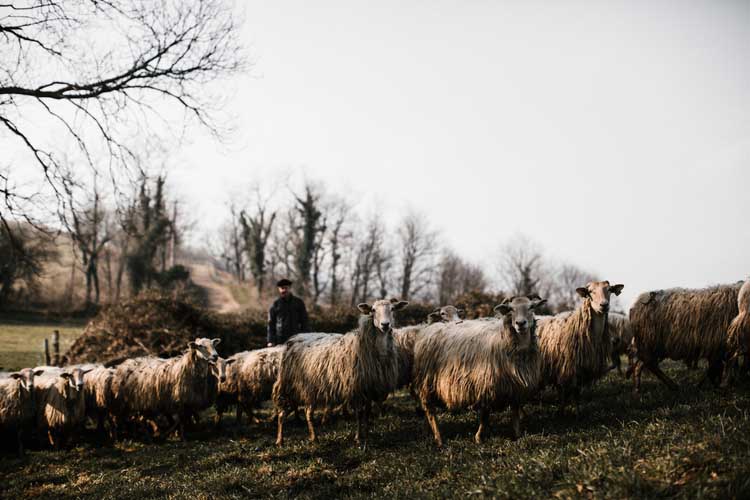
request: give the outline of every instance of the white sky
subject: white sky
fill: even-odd
[[[232,101],[238,127],[232,143],[224,148],[198,132],[176,158],[170,177],[189,198],[203,231],[209,232],[224,218],[229,192],[283,167],[327,183],[331,192],[344,191],[384,203],[392,220],[408,205],[427,214],[451,247],[470,259],[485,263],[494,274],[493,257],[501,243],[519,230],[538,241],[551,257],[569,260],[614,282],[625,283],[625,303],[645,289],[675,286],[700,286],[743,279],[750,270],[750,1],[705,1],[543,2],[521,1],[414,1],[365,2],[241,1],[245,19],[244,36],[255,64]]]

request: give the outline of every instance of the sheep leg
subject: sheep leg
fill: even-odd
[[[479,414],[479,426],[474,438],[475,443],[479,444],[483,441],[485,430],[488,426],[489,415],[489,411],[486,407],[481,407]]]
[[[720,387],[724,388],[729,386],[735,377],[739,357],[738,354],[733,354],[726,363],[723,374],[721,380]]]
[[[321,419],[321,425],[326,425],[328,422],[330,415],[330,407],[326,406],[323,411],[323,413]]]
[[[311,406],[306,406],[305,410],[305,414],[309,433],[309,440],[314,443],[317,439],[315,432],[313,421],[313,417],[314,407],[310,405]]]
[[[242,408],[241,404],[238,403],[236,407],[236,425],[240,426],[239,425],[241,424]]]
[[[559,387],[558,390],[559,398],[558,417],[562,417],[565,413],[565,408],[567,404],[567,392],[564,387]]]
[[[22,436],[22,432],[20,428],[17,431],[17,450],[19,458],[23,458],[25,454],[24,451]]]
[[[640,394],[642,371],[645,365],[643,361],[637,360],[634,365],[633,372],[634,394]]]
[[[428,405],[423,402],[422,407],[425,413],[425,416],[430,426],[434,436],[434,438],[438,447],[442,447],[443,443],[439,428],[434,413],[434,408],[429,407]]]
[[[54,437],[52,429],[48,429],[47,434],[48,439],[49,443],[54,449],[58,449],[58,444]]]
[[[277,421],[277,433],[276,446],[282,446],[283,442],[283,426],[285,415],[285,410],[281,408],[278,412]]]
[[[646,366],[649,370],[671,390],[678,390],[678,385],[673,381],[659,368],[658,363],[652,362]]]
[[[511,418],[513,434],[516,439],[521,436],[520,424],[522,408],[519,404],[513,404],[511,408]]]
[[[363,424],[363,418],[364,418],[363,414],[362,409],[358,408],[355,411],[357,424],[357,428],[355,436],[355,440],[357,444],[361,446],[361,439],[363,431],[362,432]]]

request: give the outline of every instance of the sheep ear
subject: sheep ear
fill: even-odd
[[[429,314],[427,320],[429,325],[430,324],[441,321],[440,320],[440,314],[435,312],[433,312]]]
[[[528,299],[533,301],[536,300],[541,300],[541,296],[535,293],[527,295],[527,297]]]
[[[59,377],[63,378],[67,380],[70,380],[74,378],[72,374],[65,372],[63,372],[59,374]]]
[[[457,315],[461,318],[463,318],[465,315],[465,310],[463,309],[457,309]]]
[[[540,299],[533,302],[531,308],[534,309],[535,309],[547,303],[547,299],[543,299],[539,298]]]
[[[15,372],[17,373],[12,373],[11,372],[10,377],[14,379],[19,380],[23,378],[23,375],[20,373],[19,373]]]
[[[43,374],[44,372],[44,370],[37,370],[33,372],[34,374],[34,376],[39,376]]]
[[[610,292],[615,294],[619,296],[624,287],[624,285],[622,284],[618,284],[610,287]]]
[[[211,341],[214,346],[218,345],[221,342],[221,338],[215,338],[211,340]]]
[[[398,302],[398,299],[394,297],[393,296],[390,300],[390,303],[393,304],[394,304]]]
[[[188,342],[188,348],[192,350],[195,350],[197,346],[197,344],[195,342],[191,341],[192,342]]]
[[[394,303],[392,307],[392,310],[397,311],[401,309],[402,309],[408,305],[408,302],[406,301],[399,301],[395,303]]]
[[[82,376],[92,371],[93,369],[92,367],[91,369],[83,370],[81,372],[81,376]]]
[[[366,303],[361,303],[357,305],[357,307],[361,313],[365,314],[369,314],[373,311],[370,305]]]
[[[435,313],[439,314],[441,310],[441,308],[437,308],[433,310],[431,314],[435,314]]]
[[[587,298],[591,295],[587,287],[580,287],[576,289],[577,294],[583,298]]]
[[[230,360],[226,360],[225,363],[226,365],[230,365],[236,362],[238,360],[236,359],[228,359]]]
[[[512,311],[512,307],[508,304],[507,303],[503,303],[494,307],[493,309],[495,312],[500,314],[504,316]]]

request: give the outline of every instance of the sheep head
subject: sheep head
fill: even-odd
[[[428,315],[428,323],[443,322],[447,323],[451,322],[462,323],[462,316],[464,313],[464,309],[458,309],[450,304],[436,309]]]
[[[590,282],[584,287],[577,288],[576,291],[583,299],[589,298],[594,311],[601,314],[609,312],[610,300],[611,294],[619,295],[624,287],[624,284],[610,285],[609,281],[597,281],[595,282]]]
[[[502,315],[506,327],[514,334],[519,348],[524,349],[528,348],[531,344],[531,338],[536,326],[536,321],[534,311],[546,302],[546,299],[542,299],[537,295],[531,296],[523,296],[508,298],[502,303],[494,308],[494,311]]]
[[[84,370],[80,368],[75,368],[71,371],[65,371],[60,373],[58,377],[65,379],[67,383],[67,387],[74,391],[82,391],[84,386],[84,375],[92,370],[89,369]]]
[[[44,370],[34,370],[30,368],[25,368],[17,372],[10,374],[10,377],[14,379],[19,380],[22,388],[29,392],[33,389],[34,383],[34,377],[42,374]]]
[[[231,365],[237,361],[236,359],[225,359],[220,357],[215,360],[210,362],[212,370],[213,375],[218,379],[220,383],[224,383],[226,380],[226,374],[227,366]]]
[[[383,333],[388,333],[391,329],[393,322],[393,312],[404,308],[409,302],[394,299],[388,300],[377,300],[371,305],[364,303],[360,304],[356,307],[364,314],[372,315],[373,323],[377,330]]]
[[[196,338],[195,341],[189,342],[188,346],[191,352],[193,352],[201,359],[215,362],[219,357],[215,347],[217,345],[221,342],[220,338],[211,339],[205,338]]]

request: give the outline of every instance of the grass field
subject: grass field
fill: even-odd
[[[748,498],[750,491],[750,386],[747,382],[732,390],[694,389],[700,373],[666,362],[667,372],[685,382],[682,390],[673,394],[653,379],[645,378],[642,398],[632,398],[629,383],[612,374],[587,394],[579,416],[557,417],[552,393],[544,393],[545,403],[528,405],[523,438],[511,440],[509,412],[493,415],[490,438],[479,447],[471,441],[477,423],[473,413],[444,414],[439,417],[447,447],[436,450],[424,419],[415,415],[414,405],[405,392],[389,400],[389,411],[376,421],[369,448],[363,452],[352,444],[351,421],[341,420],[321,430],[320,444],[307,443],[305,425],[289,424],[285,447],[274,446],[274,425],[235,426],[232,414],[221,433],[208,424],[210,412],[203,416],[203,424],[188,434],[188,442],[172,440],[151,444],[148,439],[129,438],[111,447],[98,447],[91,436],[83,436],[75,448],[65,451],[32,450],[24,461],[6,456],[0,462],[0,475],[4,498],[126,498],[365,497],[456,497],[545,498]]]
[[[0,316],[0,367],[4,370],[16,370],[20,368],[44,364],[43,351],[43,340],[51,337],[53,330],[60,330],[60,350],[63,354],[71,344],[82,333],[86,320],[51,321],[44,319],[36,319],[24,316],[6,314]]]

